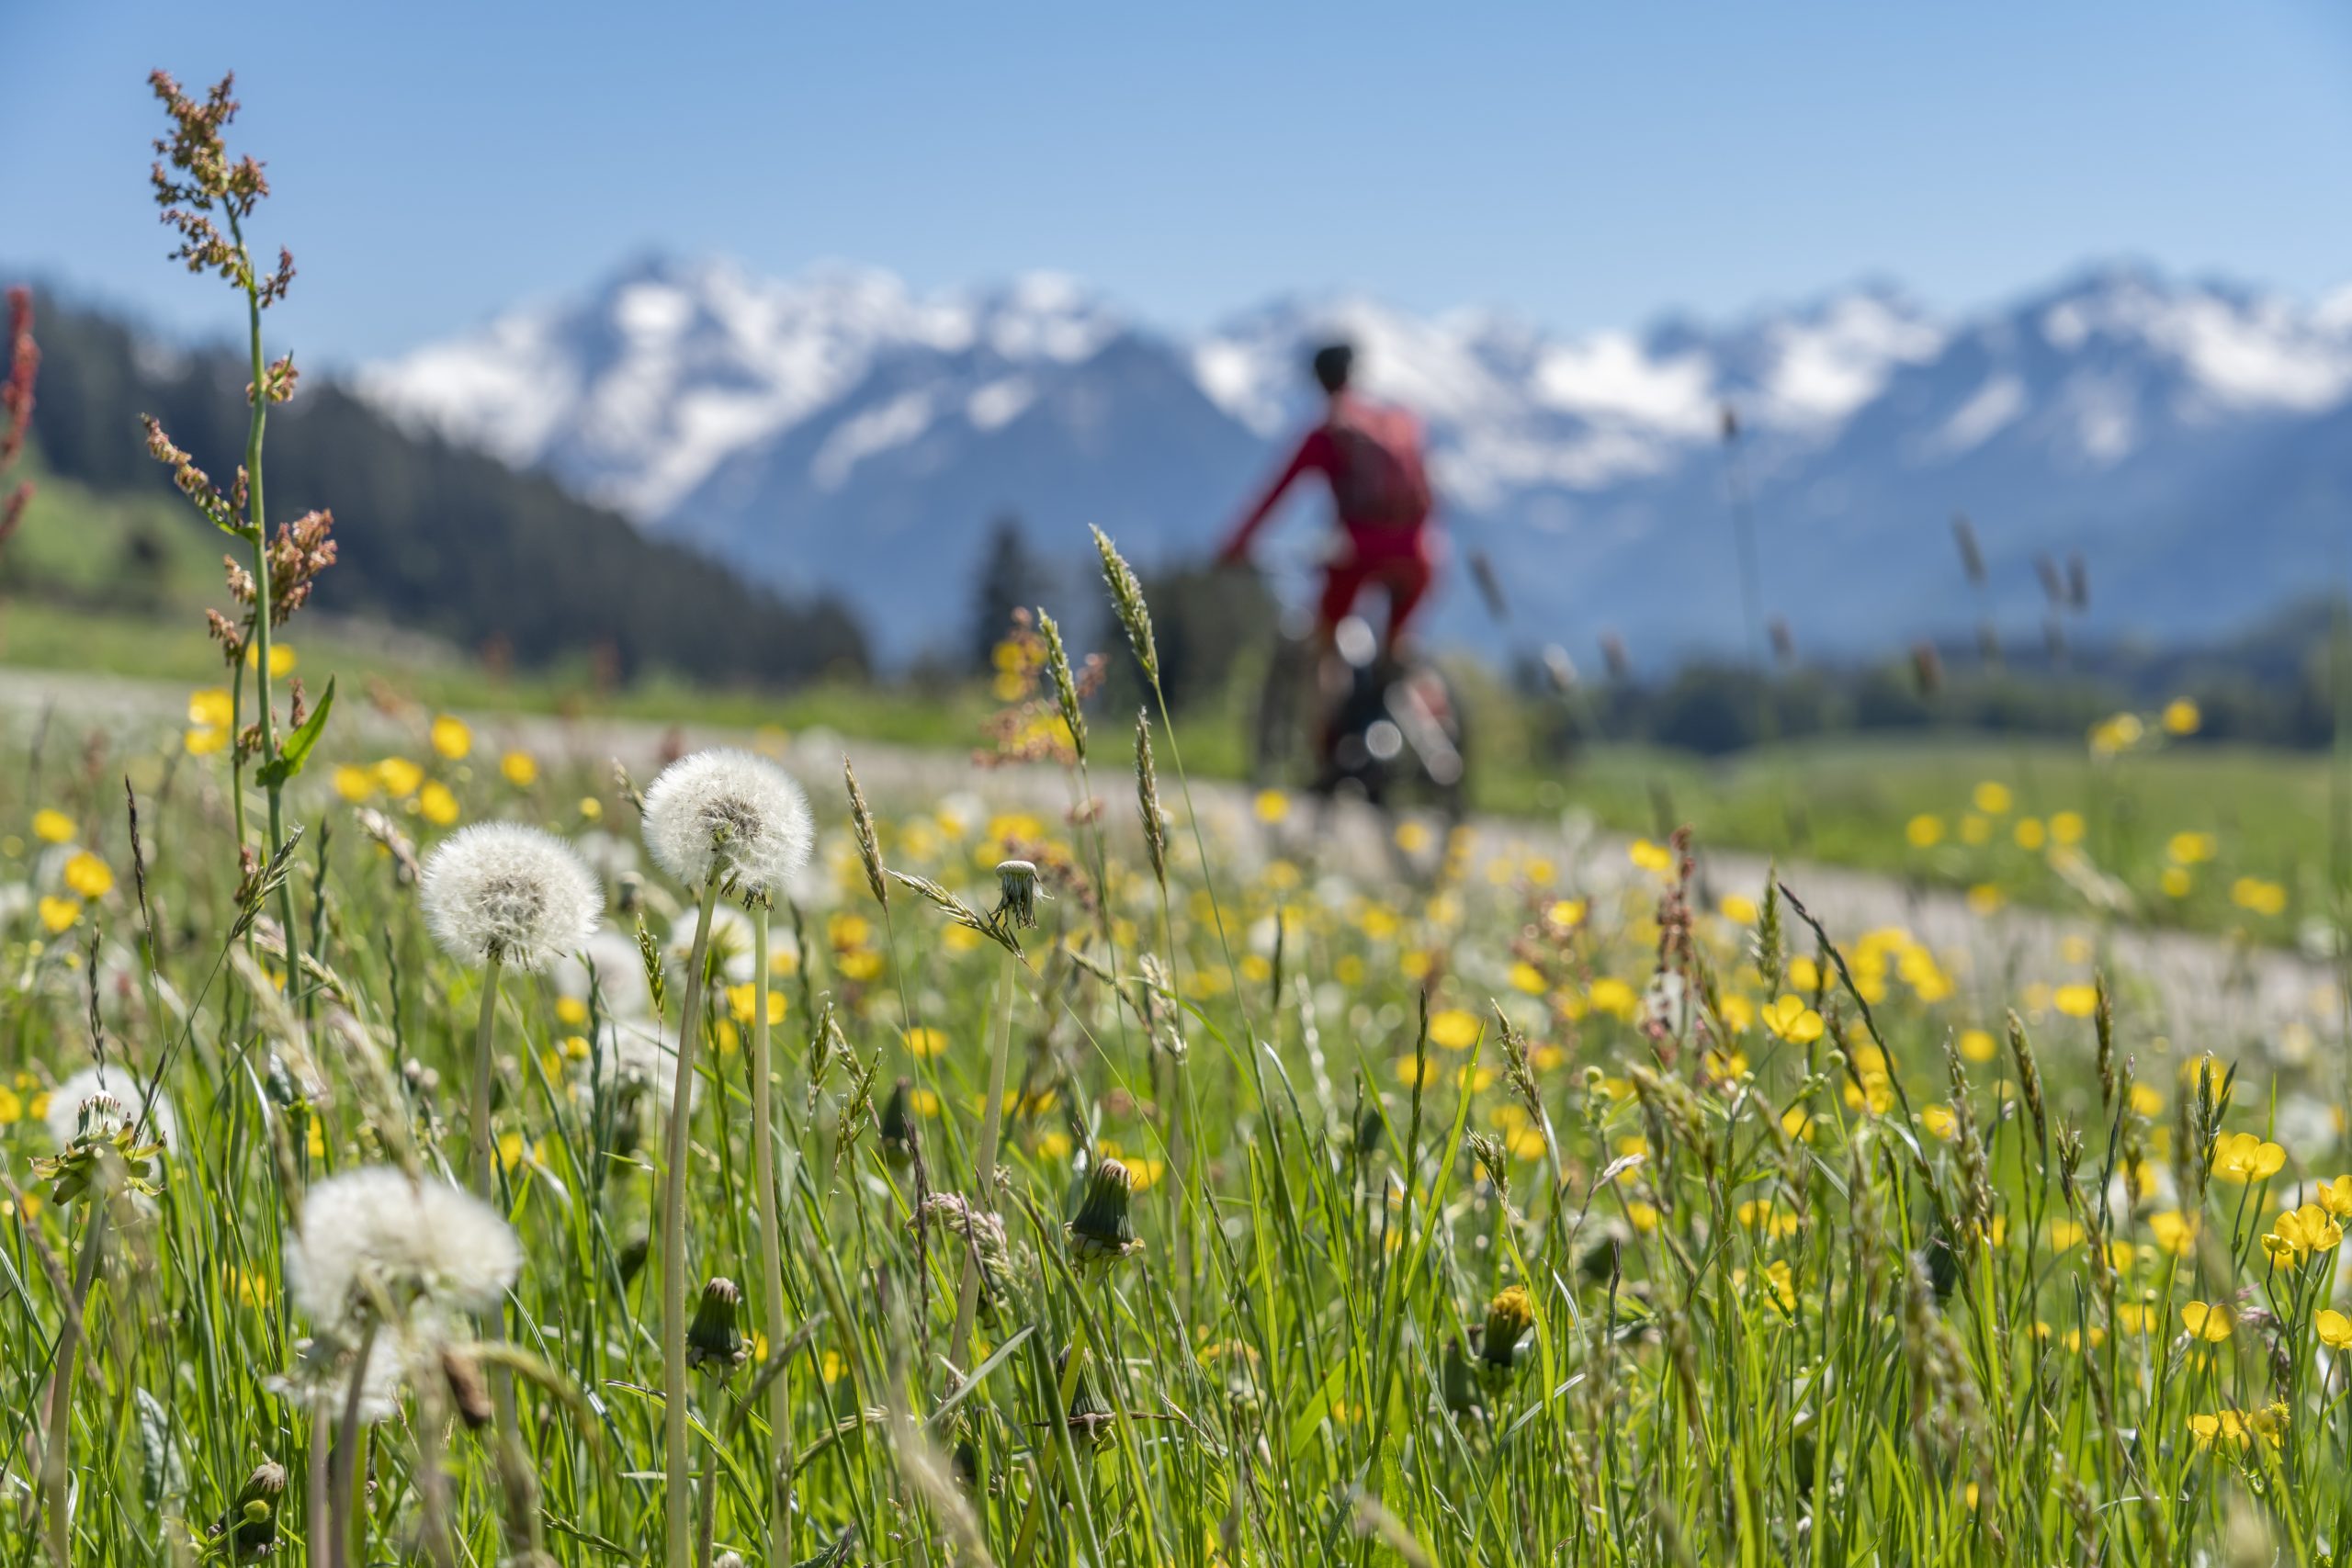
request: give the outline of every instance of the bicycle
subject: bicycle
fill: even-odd
[[[1387,656],[1363,617],[1350,615],[1335,630],[1331,658],[1320,656],[1311,628],[1288,623],[1279,630],[1254,716],[1251,752],[1253,784],[1306,795],[1329,810],[1334,801],[1358,800],[1381,814],[1389,830],[1385,836],[1403,870],[1424,876],[1438,868],[1451,835],[1468,815],[1469,753],[1463,706],[1440,668],[1425,660]]]

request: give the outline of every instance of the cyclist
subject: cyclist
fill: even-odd
[[[1337,630],[1368,586],[1384,589],[1388,602],[1385,649],[1393,661],[1408,622],[1430,587],[1435,561],[1432,497],[1426,477],[1419,422],[1405,410],[1366,400],[1350,389],[1355,351],[1346,343],[1334,343],[1318,349],[1312,357],[1312,373],[1327,397],[1325,418],[1304,436],[1287,465],[1232,530],[1218,555],[1220,565],[1245,561],[1251,538],[1271,515],[1291,485],[1310,469],[1323,474],[1331,492],[1346,548],[1329,564],[1317,612],[1317,646],[1329,651]]]

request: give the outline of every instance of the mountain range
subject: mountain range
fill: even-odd
[[[1071,279],[1041,273],[996,288],[922,295],[885,272],[836,265],[772,280],[722,261],[638,261],[578,298],[523,309],[361,373],[363,394],[400,420],[534,469],[777,589],[835,592],[855,607],[886,660],[956,637],[992,516],[1018,514],[1034,544],[1076,567],[1095,522],[1140,562],[1171,562],[1204,552],[1313,414],[1301,366],[1313,344],[1340,335],[1356,343],[1369,391],[1412,406],[1429,423],[1433,473],[1457,550],[1487,557],[1509,609],[1499,626],[1457,573],[1436,613],[1442,633],[1490,647],[1622,634],[1641,660],[1744,646],[1732,499],[1750,502],[1765,606],[1809,653],[1860,655],[1973,626],[1986,609],[1962,578],[1950,522],[1967,513],[1987,562],[1991,614],[2009,635],[2037,637],[2045,607],[2035,560],[2083,558],[2094,634],[2170,642],[2215,635],[2325,586],[2352,526],[2352,288],[2318,302],[2121,265],[2087,270],[1995,307],[1946,316],[1877,284],[1722,323],[1668,317],[1641,330],[1566,334],[1494,310],[1416,315],[1360,296],[1275,299],[1193,333],[1159,330]],[[1317,530],[1294,516],[1276,557],[1303,570]]]

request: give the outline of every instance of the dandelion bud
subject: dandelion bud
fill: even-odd
[[[1037,868],[1033,863],[1023,860],[1005,860],[996,866],[1001,897],[991,917],[1016,929],[1028,929],[1036,926],[1035,902],[1042,895],[1039,888]]]
[[[749,1359],[749,1349],[738,1323],[741,1296],[737,1285],[723,1277],[712,1277],[706,1285],[687,1334],[686,1361],[690,1369],[710,1368],[723,1377]]]
[[[1089,1441],[1097,1449],[1107,1447],[1114,1440],[1117,1409],[1097,1393],[1091,1376],[1081,1370],[1071,1393],[1064,1417],[1073,1438]],[[1067,1374],[1069,1351],[1065,1351],[1057,1360],[1057,1378]]]
[[[1522,1285],[1508,1286],[1489,1301],[1480,1338],[1480,1357],[1487,1366],[1501,1372],[1514,1368],[1522,1341],[1533,1327],[1534,1314],[1532,1301]]]
[[[440,1353],[441,1371],[455,1410],[469,1429],[479,1430],[489,1425],[494,1415],[494,1406],[478,1358],[469,1348],[446,1344]]]
[[[1456,1416],[1474,1416],[1481,1410],[1478,1385],[1460,1337],[1456,1336],[1448,1339],[1441,1367],[1441,1391],[1447,1411]]]
[[[1131,1215],[1133,1176],[1121,1160],[1097,1157],[1090,1168],[1084,1199],[1075,1218],[1064,1227],[1073,1251],[1081,1264],[1113,1263],[1139,1250],[1143,1245],[1136,1235]]]
[[[209,1535],[216,1542],[226,1537],[225,1552],[232,1562],[254,1562],[266,1555],[277,1544],[278,1503],[287,1486],[287,1473],[282,1466],[266,1461],[251,1472],[226,1513],[210,1528]]]
[[[773,896],[807,863],[813,840],[813,824],[799,785],[779,767],[756,754],[736,750],[712,750],[685,756],[664,769],[645,794],[643,833],[655,861],[681,882],[696,888],[715,879],[732,883],[744,897]]]
[[[1379,1102],[1375,1100],[1363,1105],[1357,1115],[1353,1128],[1352,1151],[1358,1159],[1367,1158],[1378,1153],[1383,1144],[1386,1128],[1385,1119]]]
[[[465,828],[440,845],[425,862],[420,880],[420,895],[428,924],[443,949],[465,964],[500,963],[534,971],[587,942],[602,916],[603,897],[600,883],[565,840],[540,829],[501,821]]]
[[[915,1153],[918,1134],[911,1111],[911,1080],[901,1076],[896,1081],[881,1110],[877,1124],[877,1136],[883,1155],[893,1168],[903,1169],[910,1165]]]

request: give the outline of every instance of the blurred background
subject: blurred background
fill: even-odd
[[[0,560],[0,660],[184,682],[205,676],[220,547],[144,453],[136,415],[153,412],[216,475],[233,468],[244,428],[234,299],[169,265],[148,185],[155,65],[198,88],[233,67],[243,108],[230,141],[268,164],[258,248],[290,247],[300,273],[268,332],[307,376],[270,434],[273,511],[332,506],[344,562],[323,579],[300,653],[435,703],[816,723],[960,748],[991,705],[1011,610],[1046,605],[1082,649],[1112,649],[1084,527],[1104,526],[1144,570],[1201,760],[1237,773],[1279,604],[1299,603],[1315,566],[1325,502],[1300,493],[1272,532],[1265,581],[1209,578],[1204,558],[1315,414],[1305,356],[1333,336],[1356,344],[1364,384],[1424,418],[1449,556],[1428,628],[1479,724],[1481,804],[1649,818],[1663,789],[1714,794],[1718,833],[1822,835],[1739,795],[1743,762],[1763,743],[1831,790],[1970,777],[1951,749],[2075,757],[2103,719],[2190,699],[2213,772],[2183,788],[2320,787],[2300,762],[2336,734],[2331,671],[2352,518],[2352,17],[2318,0],[2223,5],[1339,7],[1196,6],[1165,17],[1084,7],[303,6],[15,6],[0,21],[0,278],[37,287],[42,349],[32,514]]]

